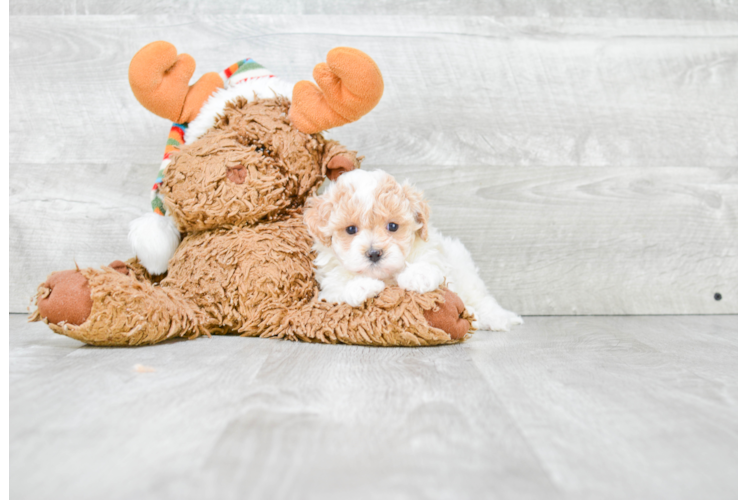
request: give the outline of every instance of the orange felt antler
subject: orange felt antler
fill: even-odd
[[[300,81],[294,86],[292,103],[289,115],[292,122],[301,132],[314,133],[358,120],[376,106],[383,94],[384,84],[381,73],[376,63],[366,54],[356,49],[345,47],[338,47],[327,53],[327,63],[320,63],[314,68],[313,75],[319,87],[308,81]]]
[[[189,87],[189,81],[195,70],[195,60],[187,54],[177,55],[177,49],[171,44],[164,41],[158,41],[149,44],[138,51],[131,61],[129,69],[129,82],[134,95],[144,107],[157,115],[177,123],[185,123],[193,120],[208,97],[216,90],[223,87],[223,80],[216,72],[205,73],[195,84]]]

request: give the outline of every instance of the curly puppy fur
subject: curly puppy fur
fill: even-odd
[[[343,154],[357,168],[360,158],[334,141],[327,140],[320,134],[306,134],[293,127],[288,118],[289,100],[282,97],[251,101],[241,98],[228,105],[212,130],[174,154],[165,175],[162,190],[165,204],[184,238],[170,261],[167,276],[151,277],[134,258],[127,263],[128,273],[109,268],[79,270],[88,281],[92,303],[90,314],[82,324],[48,324],[54,331],[94,345],[132,345],[153,344],[169,338],[231,333],[306,341],[386,346],[446,344],[464,340],[470,333],[456,340],[443,330],[432,327],[426,317],[446,300],[442,289],[422,295],[391,286],[358,308],[319,301],[313,266],[312,240],[302,219],[303,203],[320,187],[332,158]],[[46,283],[40,286],[38,301],[47,300],[56,292]],[[45,320],[38,310],[30,320]],[[471,320],[469,313],[463,313],[463,319]]]

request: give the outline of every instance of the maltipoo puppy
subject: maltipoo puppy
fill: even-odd
[[[517,314],[503,309],[488,291],[467,249],[459,240],[443,236],[434,228],[428,226],[429,208],[421,192],[406,183],[401,185],[390,175],[380,170],[371,171],[356,170],[342,174],[321,196],[311,198],[303,218],[315,242],[315,270],[320,289],[319,298],[332,302],[344,302],[357,307],[369,298],[376,296],[388,285],[396,285],[408,290],[423,293],[437,289],[445,280],[448,288],[460,296],[469,312],[475,315],[477,329],[501,331],[523,322]]]

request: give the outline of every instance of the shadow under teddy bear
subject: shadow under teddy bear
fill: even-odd
[[[165,42],[156,42],[141,49],[131,62],[130,81],[137,99],[152,112],[176,122],[190,121],[188,142],[166,158],[159,197],[169,216],[148,214],[168,233],[171,229],[174,248],[158,263],[158,241],[170,241],[169,235],[156,232],[140,238],[136,258],[97,269],[89,268],[52,273],[40,287],[31,320],[47,322],[53,331],[93,345],[140,345],[157,343],[170,338],[230,333],[305,341],[387,346],[410,346],[452,343],[465,339],[472,327],[459,297],[444,288],[424,295],[391,286],[359,307],[318,301],[313,266],[312,240],[302,220],[303,205],[328,176],[333,178],[360,165],[356,153],[321,135],[322,130],[354,121],[373,109],[382,95],[383,81],[375,62],[362,52],[348,48],[333,49],[313,73],[319,88],[310,82],[298,82],[293,89],[293,104],[284,96],[285,84],[253,61],[242,74],[233,74],[225,81],[215,73],[205,75],[192,87],[187,86],[194,69],[194,60]]]

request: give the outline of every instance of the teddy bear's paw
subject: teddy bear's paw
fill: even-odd
[[[48,278],[39,288],[37,307],[39,316],[51,323],[58,324],[64,323],[74,325],[80,325],[84,323],[90,314],[92,306],[91,292],[88,280],[77,270],[70,270],[51,274]]]
[[[461,317],[465,307],[459,296],[448,289],[443,291],[444,295],[444,303],[432,310],[424,310],[424,317],[432,327],[440,329],[449,334],[452,339],[456,340],[464,338],[470,328],[470,321]]]
[[[343,301],[354,307],[357,307],[363,304],[368,298],[372,298],[376,296],[384,290],[385,284],[383,281],[366,277],[357,277],[346,284]]]
[[[408,265],[404,271],[397,276],[397,283],[401,288],[419,293],[426,293],[437,289],[444,279],[443,273],[433,265],[421,263]]]

